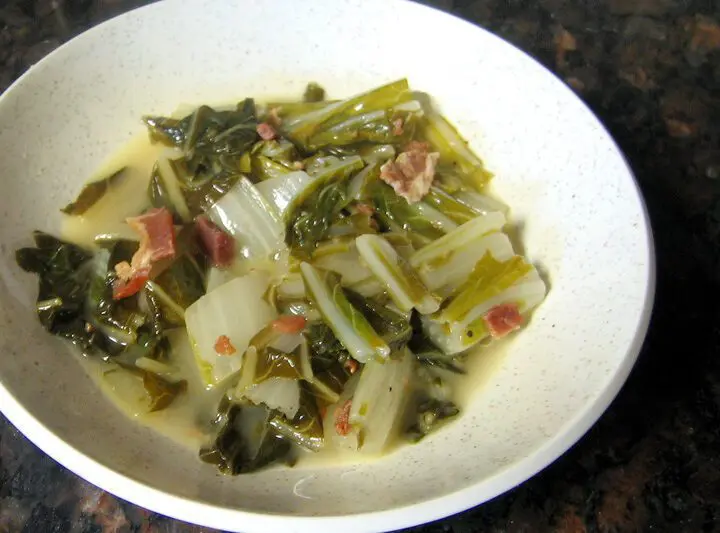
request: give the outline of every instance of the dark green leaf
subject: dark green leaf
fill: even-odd
[[[199,214],[208,204],[216,200],[226,192],[238,178],[241,169],[243,156],[251,149],[258,139],[256,110],[253,99],[246,99],[238,105],[236,110],[224,111],[217,111],[207,106],[201,106],[190,115],[180,120],[161,117],[145,117],[144,121],[150,132],[151,138],[183,150],[183,158],[174,162],[188,206],[193,215]]]
[[[464,355],[447,355],[441,349],[434,345],[430,339],[424,333],[418,315],[414,313],[411,322],[413,333],[412,337],[409,342],[409,347],[416,357],[419,363],[426,366],[437,368],[458,374],[465,374],[464,364]]]
[[[442,422],[459,414],[460,410],[453,402],[434,399],[428,399],[419,404],[416,411],[415,422],[407,431],[408,438],[414,442],[418,442],[429,433],[435,430]]]
[[[74,216],[83,214],[106,194],[111,188],[119,183],[126,176],[127,167],[124,167],[107,177],[99,180],[94,181],[85,185],[76,199],[72,202],[61,209],[63,213]]]
[[[291,214],[286,234],[286,242],[297,256],[309,256],[315,246],[328,236],[330,227],[341,211],[349,202],[346,182],[333,182],[323,187],[309,198],[296,210]]]
[[[186,253],[180,256],[166,269],[154,279],[150,286],[150,291],[156,299],[166,323],[170,326],[184,326],[184,310],[205,294],[204,281],[204,274],[190,254]]]
[[[176,382],[170,382],[150,372],[144,372],[143,379],[143,385],[150,398],[150,412],[154,412],[162,410],[168,407],[176,398],[180,394],[187,390],[187,381],[183,380]]]
[[[36,247],[19,249],[16,253],[16,261],[23,270],[37,274],[39,279],[37,306],[38,317],[42,325],[48,332],[71,341],[85,354],[95,353],[98,336],[92,327],[88,325],[84,317],[84,310],[91,278],[91,256],[90,252],[70,243],[65,242],[50,235],[37,231],[33,233]]]
[[[270,420],[270,424],[276,432],[295,444],[311,451],[317,451],[322,448],[324,443],[322,422],[315,399],[309,388],[308,383],[302,383],[300,407],[292,421],[288,421],[283,415],[277,414]]]
[[[290,448],[290,443],[276,432],[269,424],[272,414],[267,408],[260,406],[231,404],[225,402],[220,408],[217,423],[219,429],[212,443],[200,450],[200,459],[205,462],[216,465],[221,472],[232,475],[254,472],[286,457]]]
[[[138,330],[145,322],[145,315],[137,310],[136,298],[129,298],[119,301],[113,300],[113,282],[115,278],[113,270],[113,252],[107,249],[100,249],[91,262],[92,268],[85,309],[85,318],[89,324],[105,337],[106,342],[103,348],[110,355],[115,355],[128,346],[137,342]],[[115,247],[122,247],[119,242]]]
[[[314,82],[310,82],[306,87],[303,98],[304,102],[322,102],[325,98],[325,89],[318,84]]]
[[[397,195],[390,186],[381,182],[374,182],[369,188],[369,193],[380,221],[389,229],[406,231],[413,237],[419,237],[426,241],[431,241],[443,236],[444,232],[421,214],[415,206],[410,204],[403,198]]]
[[[331,328],[323,322],[319,322],[308,325],[304,333],[309,345],[311,361],[313,372],[317,374],[327,370],[331,369],[338,364],[342,365],[351,358],[349,353],[335,336]]]
[[[363,314],[373,328],[383,339],[390,347],[393,352],[395,352],[407,344],[413,334],[413,330],[408,319],[403,315],[370,298],[366,298],[359,294],[345,288],[346,296],[352,305]]]
[[[240,173],[234,173],[222,170],[210,179],[199,181],[190,185],[183,186],[181,190],[192,215],[196,216],[203,213],[222,197],[236,184],[240,177]]]

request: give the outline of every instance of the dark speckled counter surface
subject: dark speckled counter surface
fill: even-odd
[[[720,532],[720,129],[720,0],[428,0],[424,2],[484,26],[534,56],[574,89],[606,125],[628,157],[645,196],[654,228],[658,258],[658,294],[650,332],[637,366],[618,398],[592,430],[569,452],[530,481],[484,505],[448,519],[409,530],[416,533],[527,532]],[[121,501],[74,476],[30,443],[0,415],[0,533],[181,532],[210,531],[162,517]],[[49,51],[88,27],[148,1],[138,0],[0,0],[0,92]]]

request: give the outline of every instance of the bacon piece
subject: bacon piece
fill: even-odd
[[[116,265],[116,273],[121,265],[132,271],[125,277],[118,277],[113,284],[113,300],[119,300],[131,296],[139,292],[143,287],[146,281],[148,281],[151,267],[147,267],[139,269],[133,270],[126,261]]]
[[[162,259],[175,257],[175,238],[172,214],[166,207],[152,209],[137,217],[128,218],[127,223],[134,231],[140,235],[140,246],[132,260],[132,266],[136,267],[136,256],[144,262],[155,262]]]
[[[282,315],[271,323],[273,328],[276,332],[288,334],[298,333],[305,328],[307,322],[306,317],[289,315]]]
[[[118,277],[113,286],[113,299],[118,300],[130,296],[141,290],[148,277],[153,263],[163,259],[175,257],[175,236],[172,215],[168,209],[163,207],[152,209],[137,217],[128,218],[127,223],[140,237],[140,242],[138,250],[133,256],[130,264],[122,262],[115,265],[115,270]]]
[[[210,258],[213,265],[219,267],[225,267],[231,264],[235,255],[235,242],[233,238],[212,222],[204,215],[200,215],[195,220],[195,224],[200,241],[204,250]]]
[[[228,356],[234,354],[237,350],[232,344],[228,336],[224,335],[220,335],[216,341],[214,347],[215,352],[219,355]]]
[[[392,133],[396,136],[401,136],[404,132],[404,123],[402,118],[397,118],[399,119],[395,119],[392,123],[393,127]]]
[[[399,154],[395,161],[389,160],[381,168],[380,178],[392,187],[398,195],[403,197],[410,203],[417,203],[428,192],[434,178],[436,164],[439,158],[439,153],[428,153],[427,143],[414,142],[408,144],[405,151]]]
[[[351,375],[356,373],[359,367],[359,366],[358,362],[353,359],[349,359],[344,363],[344,367]]]
[[[513,303],[499,305],[492,308],[484,315],[483,319],[487,326],[491,336],[495,338],[501,338],[513,331],[519,329],[522,323],[522,317],[519,311],[518,305]]]
[[[265,123],[259,123],[256,128],[258,135],[264,140],[271,140],[275,138],[277,134],[275,129],[270,124],[263,122]]]
[[[335,408],[334,415],[336,432],[341,436],[345,436],[349,434],[351,430],[351,426],[349,422],[349,417],[352,404],[352,400],[348,398],[343,405]]]

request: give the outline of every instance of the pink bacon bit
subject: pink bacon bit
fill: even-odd
[[[274,127],[268,123],[264,122],[258,124],[256,128],[258,135],[264,140],[271,140],[273,139],[278,135]]]
[[[406,146],[405,151],[399,154],[395,160],[389,160],[381,166],[380,178],[394,189],[396,194],[403,197],[410,203],[417,203],[427,194],[434,179],[436,166],[439,158],[439,153],[429,153],[427,143],[411,142]]]
[[[306,317],[289,315],[283,315],[272,322],[272,326],[275,331],[279,333],[289,334],[300,333],[305,327],[307,322]]]
[[[115,270],[118,277],[113,285],[113,298],[117,300],[131,296],[140,291],[147,280],[153,263],[166,258],[172,258],[176,255],[175,238],[172,215],[168,209],[163,207],[152,209],[137,217],[128,218],[127,223],[140,237],[140,242],[138,250],[133,256],[130,263],[122,262],[115,265]]]
[[[340,406],[336,407],[334,412],[335,428],[338,435],[345,436],[349,434],[352,429],[349,420],[350,412],[352,405],[352,400],[348,399]]]
[[[235,242],[233,238],[212,222],[204,215],[200,215],[195,220],[195,225],[199,239],[203,249],[210,258],[213,265],[217,267],[227,267],[232,263],[235,256]]]
[[[220,335],[217,339],[215,343],[214,348],[215,352],[219,355],[228,356],[232,355],[237,352],[236,348],[232,344],[229,337],[225,335]]]
[[[500,338],[505,336],[511,332],[519,329],[522,324],[523,319],[519,311],[518,305],[513,303],[499,305],[492,308],[484,315],[483,319],[487,326],[491,336],[494,338]]]

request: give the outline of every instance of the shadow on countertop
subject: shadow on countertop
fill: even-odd
[[[579,443],[555,463],[518,488],[482,506],[435,523],[406,530],[417,533],[584,532],[720,532],[720,282],[720,3],[714,0],[428,0],[424,2],[481,25],[527,51],[567,83],[601,119],[627,155],[645,197],[655,233],[658,264],[658,287],[654,317],[642,354],[628,382],[609,410]],[[87,484],[44,455],[0,416],[0,533],[197,532],[209,530],[164,518],[122,501]],[[0,0],[0,92],[30,66],[70,37],[105,19],[148,2],[140,0]]]

